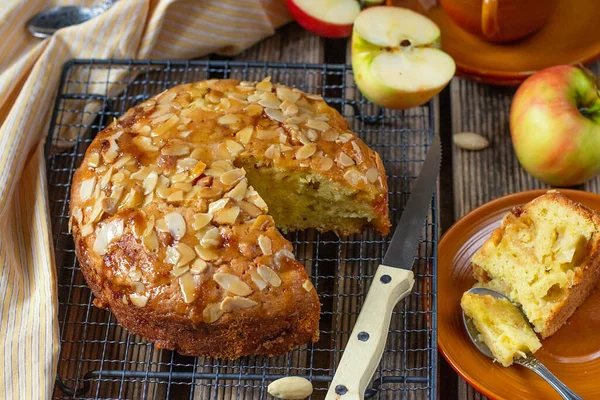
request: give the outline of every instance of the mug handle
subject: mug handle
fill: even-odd
[[[500,30],[498,19],[498,4],[499,0],[482,0],[482,10],[481,27],[483,35],[487,38],[492,38],[498,34]]]

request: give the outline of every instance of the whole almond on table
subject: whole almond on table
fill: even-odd
[[[268,385],[268,393],[277,398],[288,400],[300,400],[304,399],[312,394],[313,390],[311,382],[305,378],[294,376],[281,378]]]
[[[460,133],[453,134],[453,141],[456,146],[462,149],[469,150],[481,150],[487,148],[489,145],[489,141],[484,137],[478,134],[470,132],[464,132]]]

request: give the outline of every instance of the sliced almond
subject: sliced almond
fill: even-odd
[[[190,267],[187,265],[180,267],[174,267],[171,271],[171,275],[173,275],[175,277],[179,277],[184,274],[190,270]]]
[[[129,296],[131,303],[137,307],[143,307],[147,305],[149,299],[148,296],[137,294],[139,293],[131,293]]]
[[[273,86],[271,82],[270,81],[270,77],[267,77],[262,81],[256,84],[256,89],[262,91],[271,91]]]
[[[272,253],[272,242],[271,240],[268,236],[260,234],[258,238],[258,243],[261,250],[264,255],[271,255]]]
[[[245,109],[246,115],[252,117],[261,115],[263,112],[263,107],[257,104],[249,104]],[[247,101],[251,101],[249,97]]]
[[[172,192],[171,188],[165,187],[160,187],[156,190],[156,194],[159,198],[166,199],[170,196]]]
[[[95,168],[99,166],[100,162],[100,158],[99,153],[98,153],[95,152],[91,154],[88,159],[88,165],[93,168]]]
[[[206,165],[204,162],[200,161],[198,161],[194,167],[190,172],[190,177],[193,178],[199,177],[205,170],[206,169]]]
[[[278,122],[285,122],[287,118],[287,116],[283,114],[283,112],[278,109],[270,108],[265,108],[265,114],[271,119]]]
[[[222,189],[215,187],[202,187],[198,192],[198,197],[205,199],[216,197],[222,193]]]
[[[218,200],[217,200],[209,204],[208,212],[214,216],[215,214],[225,208],[229,201],[229,198],[223,198]]]
[[[262,211],[257,207],[255,205],[245,201],[241,200],[237,203],[241,210],[247,213],[250,217],[254,218],[262,214]]]
[[[229,273],[218,272],[213,275],[213,278],[217,283],[220,286],[225,290],[235,295],[242,296],[247,296],[252,293],[252,289],[243,281],[237,276]]]
[[[218,247],[221,243],[221,237],[219,231],[216,227],[211,225],[204,228],[196,235],[200,243],[200,246],[205,247]]]
[[[252,269],[250,273],[251,279],[255,285],[256,285],[259,290],[262,290],[268,286],[267,282],[259,275],[256,269]]]
[[[462,149],[467,150],[475,151],[482,150],[489,147],[489,141],[484,137],[478,134],[470,132],[464,132],[460,133],[453,134],[453,141],[456,146]]]
[[[282,281],[281,280],[279,276],[274,270],[269,267],[265,265],[260,265],[257,269],[257,271],[261,278],[265,281],[270,285],[274,287],[278,287],[280,286]]]
[[[313,155],[316,151],[317,147],[315,143],[309,143],[311,144],[306,144],[297,150],[295,155],[297,160],[303,160],[307,159]]]
[[[145,196],[146,195],[154,191],[158,181],[158,175],[155,171],[151,171],[144,180],[142,185],[144,190],[143,192]]]
[[[177,212],[172,212],[165,215],[164,218],[167,228],[172,237],[176,240],[180,240],[184,236],[186,232],[186,224],[185,220],[181,214]]]
[[[210,249],[197,245],[196,247],[195,245],[195,250],[198,255],[202,260],[209,261],[213,261],[218,259],[219,257],[217,253]]]
[[[246,127],[237,132],[235,136],[242,144],[248,144],[250,141],[254,131],[254,127],[252,126],[246,126]]]
[[[114,241],[119,239],[123,235],[124,229],[124,221],[121,219],[115,219],[111,221],[104,224],[98,229],[96,233],[96,237],[93,246],[93,252],[100,256],[104,255],[109,245]]]
[[[258,305],[257,302],[248,298],[237,296],[232,297],[228,296],[221,302],[220,307],[223,312],[234,312],[232,311],[247,309]]]
[[[290,88],[284,87],[279,87],[276,89],[276,93],[279,99],[283,101],[288,101],[292,103],[296,103],[300,98],[301,97],[301,93],[297,92],[293,92]]]
[[[311,292],[309,291],[313,290],[314,286],[310,280],[305,280],[302,285],[302,286],[307,292]]]
[[[296,376],[288,376],[274,381],[268,385],[267,391],[272,396],[279,399],[298,400],[305,399],[313,393],[313,387],[310,381],[305,378]]]
[[[190,153],[190,149],[188,145],[178,141],[177,142],[173,141],[169,141],[161,150],[161,154],[167,156],[178,156],[187,155]]]
[[[278,137],[280,133],[277,129],[269,130],[258,128],[257,130],[256,137],[259,139],[263,140],[267,140],[272,139]]]
[[[80,233],[82,237],[86,237],[93,233],[94,229],[94,227],[90,224],[85,224],[81,226]]]
[[[218,118],[217,122],[222,125],[230,125],[239,124],[241,121],[241,117],[235,114],[226,114]]]
[[[194,250],[189,246],[184,243],[180,242],[175,245],[175,249],[179,252],[180,256],[176,263],[175,267],[182,267],[186,265],[196,258],[196,254]]]
[[[257,103],[265,108],[278,109],[281,103],[281,99],[280,101],[276,96],[269,92],[265,93],[262,93],[262,94],[259,101]]]
[[[321,136],[322,139],[329,142],[333,142],[337,140],[339,136],[338,132],[332,129],[331,129],[322,133]]]
[[[96,178],[95,176],[91,178],[86,180],[81,183],[79,192],[80,198],[81,201],[85,201],[89,199],[94,191],[94,190],[96,183]]]
[[[133,159],[131,155],[125,155],[121,157],[114,163],[113,167],[115,170],[119,170],[120,169],[124,166],[131,160]]]
[[[158,237],[156,233],[157,232],[152,231],[146,236],[144,236],[143,241],[145,247],[149,250],[154,252],[154,251],[158,250],[158,245],[159,245],[158,241]]]
[[[184,193],[183,190],[175,190],[166,198],[167,202],[169,202],[171,203],[183,201],[184,197]]]
[[[340,166],[341,167],[347,167],[351,166],[355,164],[355,161],[349,156],[344,152],[343,151],[338,155],[337,162]]]
[[[166,248],[165,255],[165,260],[164,258],[165,263],[173,265],[176,265],[181,257],[181,255],[175,247],[171,246],[170,246]]]
[[[194,220],[192,224],[192,228],[197,231],[203,228],[211,222],[212,218],[212,214],[210,213],[198,213],[194,215]]]
[[[247,179],[244,178],[238,182],[236,186],[227,193],[225,194],[225,198],[226,197],[239,201],[243,199],[248,186]]]
[[[192,303],[196,298],[196,285],[195,280],[191,274],[187,273],[179,277],[179,281],[180,287],[183,297],[185,303]]]
[[[326,171],[330,170],[333,166],[334,163],[332,159],[328,157],[324,157],[320,160],[319,165],[319,169],[322,171]]]
[[[240,212],[240,207],[234,206],[221,210],[220,212],[216,213],[214,217],[214,221],[219,224],[234,225]]]
[[[228,171],[222,174],[219,178],[221,182],[222,183],[227,186],[231,186],[237,183],[246,175],[246,171],[242,168],[239,168]]]
[[[165,133],[173,127],[179,122],[179,118],[176,114],[172,114],[165,122],[156,126],[152,130],[152,134],[155,136],[159,136]],[[156,123],[155,122],[156,120],[152,122]]]
[[[150,137],[142,136],[137,136],[132,139],[132,141],[141,151],[148,152],[158,151],[159,149],[158,147],[154,145],[152,140]]]
[[[365,178],[364,177],[359,171],[353,168],[352,169],[348,169],[344,174],[343,176],[345,180],[349,183],[354,186],[358,186],[362,183],[363,183]]]
[[[223,312],[220,307],[220,303],[212,303],[208,305],[207,305],[203,311],[203,319],[205,323],[212,323],[217,321],[223,314]]]
[[[193,274],[200,274],[204,272],[207,269],[208,265],[205,261],[199,258],[196,258],[191,265],[190,269],[190,273]]]
[[[314,129],[318,131],[325,132],[329,130],[330,128],[329,124],[327,122],[315,119],[308,119],[307,123],[306,121],[306,127]]]
[[[278,159],[280,156],[280,149],[278,144],[272,144],[266,149],[264,154],[266,158],[273,159]]]
[[[376,167],[372,167],[368,169],[365,175],[366,178],[369,183],[375,183],[378,179],[379,175],[379,171]]]

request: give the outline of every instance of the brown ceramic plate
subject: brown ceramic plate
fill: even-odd
[[[600,41],[598,33],[600,18],[600,0],[559,0],[556,9],[545,26],[539,31],[515,43],[500,45],[489,43],[463,30],[438,5],[427,12],[420,6],[418,0],[390,0],[388,4],[410,8],[427,16],[437,23],[442,33],[442,48],[453,57],[457,65],[457,73],[475,80],[499,85],[517,85],[534,72],[555,65],[585,63],[591,62],[600,56]]]
[[[474,284],[469,260],[494,229],[499,226],[502,218],[512,207],[524,204],[543,194],[545,190],[535,190],[506,196],[488,203],[472,211],[452,226],[440,240],[438,250],[438,343],[440,351],[452,367],[466,380],[480,392],[491,398],[511,400],[516,399],[560,399],[553,389],[534,373],[518,365],[505,368],[479,353],[470,340],[463,326],[460,303],[461,295]],[[585,399],[600,399],[600,290],[597,289],[556,334],[542,341],[542,348],[535,354],[557,377]],[[574,190],[560,190],[566,196],[600,212],[600,195]]]

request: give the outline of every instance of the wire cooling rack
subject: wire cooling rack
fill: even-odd
[[[391,222],[398,221],[412,184],[422,166],[434,129],[434,115],[430,105],[403,111],[383,110],[366,101],[356,89],[350,66],[340,65],[276,64],[211,61],[184,62],[95,60],[72,60],[64,69],[46,144],[50,205],[58,275],[59,317],[61,346],[54,398],[131,399],[187,398],[192,399],[268,399],[267,386],[273,380],[290,375],[303,376],[311,380],[315,389],[311,399],[324,398],[375,271],[388,245],[388,240],[371,231],[344,238],[309,230],[286,235],[294,243],[296,258],[306,266],[322,303],[319,343],[306,345],[280,357],[246,357],[233,361],[182,356],[174,352],[156,349],[153,345],[121,328],[111,313],[93,306],[93,297],[82,276],[75,256],[72,238],[68,231],[69,188],[74,170],[79,166],[85,150],[96,134],[132,106],[176,84],[212,78],[232,78],[244,80],[258,80],[270,75],[273,81],[297,87],[304,91],[321,94],[329,104],[339,110],[362,139],[382,156],[388,177]],[[434,195],[430,213],[424,226],[414,267],[416,283],[412,294],[399,304],[394,312],[384,355],[365,397],[381,399],[435,399],[437,326],[436,321],[436,279],[437,217]]]

